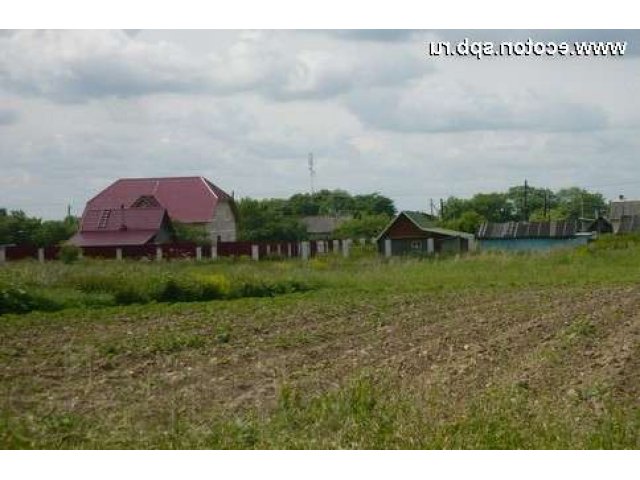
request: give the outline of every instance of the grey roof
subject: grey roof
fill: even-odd
[[[495,223],[485,222],[478,228],[477,237],[481,239],[505,239],[528,238],[568,238],[574,236],[578,230],[576,221],[563,220],[559,221],[531,222],[517,222]]]
[[[616,220],[620,219],[624,216],[633,216],[640,215],[640,200],[634,200],[632,201],[612,201],[610,205],[610,218]]]
[[[308,216],[301,219],[302,223],[306,226],[307,232],[313,234],[331,233],[344,222],[351,219],[351,216],[334,216],[325,215],[321,216]]]
[[[580,219],[580,232],[591,232],[596,231],[600,233],[609,233],[613,232],[613,226],[611,222],[607,219],[601,216],[595,219]]]

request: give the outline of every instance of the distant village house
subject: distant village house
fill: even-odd
[[[376,239],[379,251],[387,255],[406,255],[410,254],[421,255],[448,253],[460,253],[475,249],[474,234],[440,228],[435,226],[435,217],[421,212],[409,211],[402,211],[392,220]]]
[[[163,178],[130,178],[118,180],[88,201],[81,220],[79,231],[69,242],[80,247],[142,245],[149,243],[164,243],[172,241],[173,232],[172,221],[202,227],[213,241],[235,241],[237,229],[237,212],[233,197],[203,177],[167,177]]]
[[[634,200],[624,200],[624,196],[617,201],[612,201],[610,204],[610,214],[609,219],[612,225],[614,233],[640,233],[640,201]]]

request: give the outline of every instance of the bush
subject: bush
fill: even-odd
[[[52,300],[41,296],[35,295],[23,288],[16,286],[0,286],[0,315],[7,313],[27,313],[33,310],[54,310],[60,307]]]
[[[158,301],[173,302],[204,301],[225,298],[229,295],[230,289],[229,283],[223,276],[217,275],[203,277],[187,277],[169,278],[163,288],[158,298]]]
[[[65,244],[59,249],[58,257],[62,262],[66,264],[70,264],[76,261],[80,258],[81,250],[80,248],[74,245],[69,244]]]

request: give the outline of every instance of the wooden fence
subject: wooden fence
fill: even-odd
[[[281,258],[299,258],[306,259],[320,255],[333,253],[349,256],[353,244],[352,240],[319,240],[296,242],[222,242],[212,245],[199,245],[192,243],[174,243],[157,245],[153,244],[138,246],[106,247],[82,247],[81,255],[88,258],[153,260],[174,259],[193,259],[197,260],[214,259],[221,257],[249,257],[255,260]],[[58,259],[61,247],[57,246],[40,247],[20,245],[0,246],[0,263],[29,259],[35,259],[41,262]],[[359,239],[357,245],[372,244],[372,239]]]

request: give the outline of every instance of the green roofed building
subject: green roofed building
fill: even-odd
[[[460,253],[475,249],[474,235],[468,233],[441,228],[436,226],[436,218],[426,213],[411,211],[402,211],[392,220],[376,239],[380,252],[388,256],[393,255],[405,255],[409,254],[426,255],[445,253]]]

